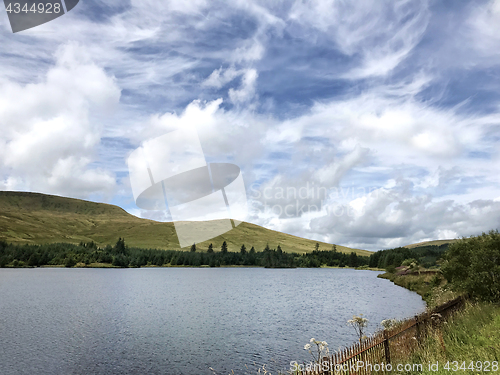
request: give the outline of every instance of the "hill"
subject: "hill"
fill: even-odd
[[[445,240],[440,240],[426,241],[418,243],[407,245],[403,247],[410,249],[419,247],[430,246],[440,246],[446,244],[450,244],[454,242],[458,241],[458,239],[443,239]]]
[[[0,191],[0,240],[19,244],[26,243],[39,244],[61,242],[75,243],[93,241],[102,246],[115,243],[119,237],[124,237],[129,246],[177,250],[179,246],[173,222],[159,222],[135,217],[119,207],[112,205],[37,193]],[[213,239],[197,244],[197,249],[206,250],[211,242],[215,248],[220,248],[223,241],[227,242],[229,251],[238,251],[243,242],[249,250],[252,245],[260,252],[268,243],[271,248],[276,248],[279,243],[284,251],[302,253],[313,251],[317,241],[310,240],[271,230],[243,221],[239,226]],[[368,255],[372,252],[337,245],[337,250],[346,253],[355,252],[359,255]],[[331,250],[332,244],[319,242],[320,250]],[[212,221],[206,225],[215,225]]]

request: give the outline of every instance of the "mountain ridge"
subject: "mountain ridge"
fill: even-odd
[[[114,244],[119,237],[125,238],[129,246],[164,249],[180,249],[173,222],[159,222],[152,220],[139,218],[114,205],[39,193],[0,191],[0,240],[16,243],[41,243],[64,242],[77,243],[94,241],[99,245]],[[230,231],[209,240],[196,244],[199,250],[206,250],[211,242],[215,249],[219,248],[223,241],[227,242],[229,251],[238,251],[243,243],[248,249],[253,246],[260,252],[267,245],[275,249],[279,244],[285,252],[305,253],[313,251],[317,242],[320,250],[332,250],[332,244],[307,239],[275,231],[246,222],[242,223]],[[371,255],[370,251],[336,245],[338,251],[349,253],[353,251],[359,255]],[[217,221],[205,223],[212,226]]]

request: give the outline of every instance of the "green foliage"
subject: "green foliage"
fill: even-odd
[[[194,242],[190,249],[191,252],[196,252],[196,245]]]
[[[471,297],[486,301],[500,301],[500,235],[498,230],[472,237],[453,243],[445,255],[442,270],[444,276],[455,289],[469,293]]]
[[[497,305],[481,303],[476,305],[468,305],[464,310],[457,313],[445,324],[429,331],[428,335],[419,347],[406,362],[411,363],[439,363],[438,371],[434,371],[424,365],[421,374],[448,375],[452,373],[467,373],[463,371],[451,371],[444,368],[448,361],[451,370],[454,366],[453,361],[458,361],[458,368],[465,360],[465,367],[468,368],[472,362],[476,371],[466,371],[472,373],[482,373],[479,366],[485,367],[485,362],[489,361],[490,371],[492,361],[500,361],[500,309]],[[413,372],[402,372],[409,374]]]
[[[69,268],[74,267],[77,263],[73,257],[68,257],[66,260],[64,265]]]
[[[212,253],[214,252],[212,243],[210,243],[208,247],[207,253],[208,251],[208,253]]]
[[[332,251],[316,251],[307,254],[287,253],[279,244],[277,249],[272,249],[267,245],[263,251],[257,252],[254,246],[247,253],[245,245],[241,245],[240,252],[223,251],[219,252],[210,251],[210,246],[207,252],[149,249],[144,249],[128,246],[124,239],[120,237],[115,246],[98,247],[94,242],[82,243],[78,245],[61,243],[38,245],[24,245],[4,244],[0,243],[0,266],[22,267],[26,264],[31,267],[49,265],[64,265],[70,267],[77,265],[105,264],[109,266],[122,267],[163,266],[207,266],[214,267],[225,265],[258,266],[273,268],[308,267],[319,267],[323,265],[356,266],[368,265],[368,257],[359,256],[354,253],[348,254]]]
[[[412,258],[407,258],[409,259],[405,259],[401,264],[403,266],[409,266],[413,263],[418,264],[418,261],[416,259]]]
[[[440,245],[435,245],[421,246],[413,248],[400,247],[392,249],[382,250],[376,252],[370,255],[369,266],[375,268],[383,268],[385,269],[390,266],[398,267],[402,265],[409,265],[413,261],[421,265],[426,268],[437,266],[437,261],[441,258],[450,245],[447,243]]]
[[[221,246],[221,252],[222,254],[226,254],[228,251],[228,249],[226,241],[225,240]]]
[[[395,273],[396,269],[394,265],[391,264],[389,265],[385,268],[386,272],[391,273],[393,273],[391,274]]]

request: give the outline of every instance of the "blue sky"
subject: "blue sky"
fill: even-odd
[[[169,220],[169,212],[140,210],[134,203],[126,161],[128,155],[147,140],[188,125],[195,126],[208,162],[232,162],[241,168],[251,208],[246,221],[288,233],[322,241],[373,250],[428,240],[474,235],[500,226],[499,150],[500,140],[500,1],[379,1],[348,2],[335,0],[293,1],[104,1],[82,1],[68,14],[39,27],[12,34],[4,8],[0,13],[0,189],[40,192],[113,203],[140,217]]]

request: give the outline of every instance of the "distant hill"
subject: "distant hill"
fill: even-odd
[[[458,239],[443,239],[445,240],[440,240],[426,241],[418,243],[408,245],[404,246],[404,247],[409,249],[426,246],[439,246],[445,244],[450,244],[454,242],[458,241]]]
[[[37,193],[0,191],[0,240],[16,243],[44,243],[65,242],[74,243],[95,241],[98,245],[115,244],[119,237],[124,237],[129,246],[164,249],[180,249],[173,222],[159,222],[135,217],[119,207],[112,205]],[[238,251],[243,243],[249,250],[252,245],[260,252],[268,243],[271,248],[276,248],[279,243],[284,251],[301,253],[314,251],[316,242],[320,244],[320,250],[331,250],[332,244],[325,243],[306,239],[267,229],[247,222],[244,222],[232,230],[210,240],[197,244],[198,250],[206,250],[211,242],[215,249],[219,249],[223,241],[227,242],[229,251]],[[353,251],[360,255],[370,255],[371,252],[337,245],[337,251],[349,253]],[[214,225],[213,221],[206,224]]]

